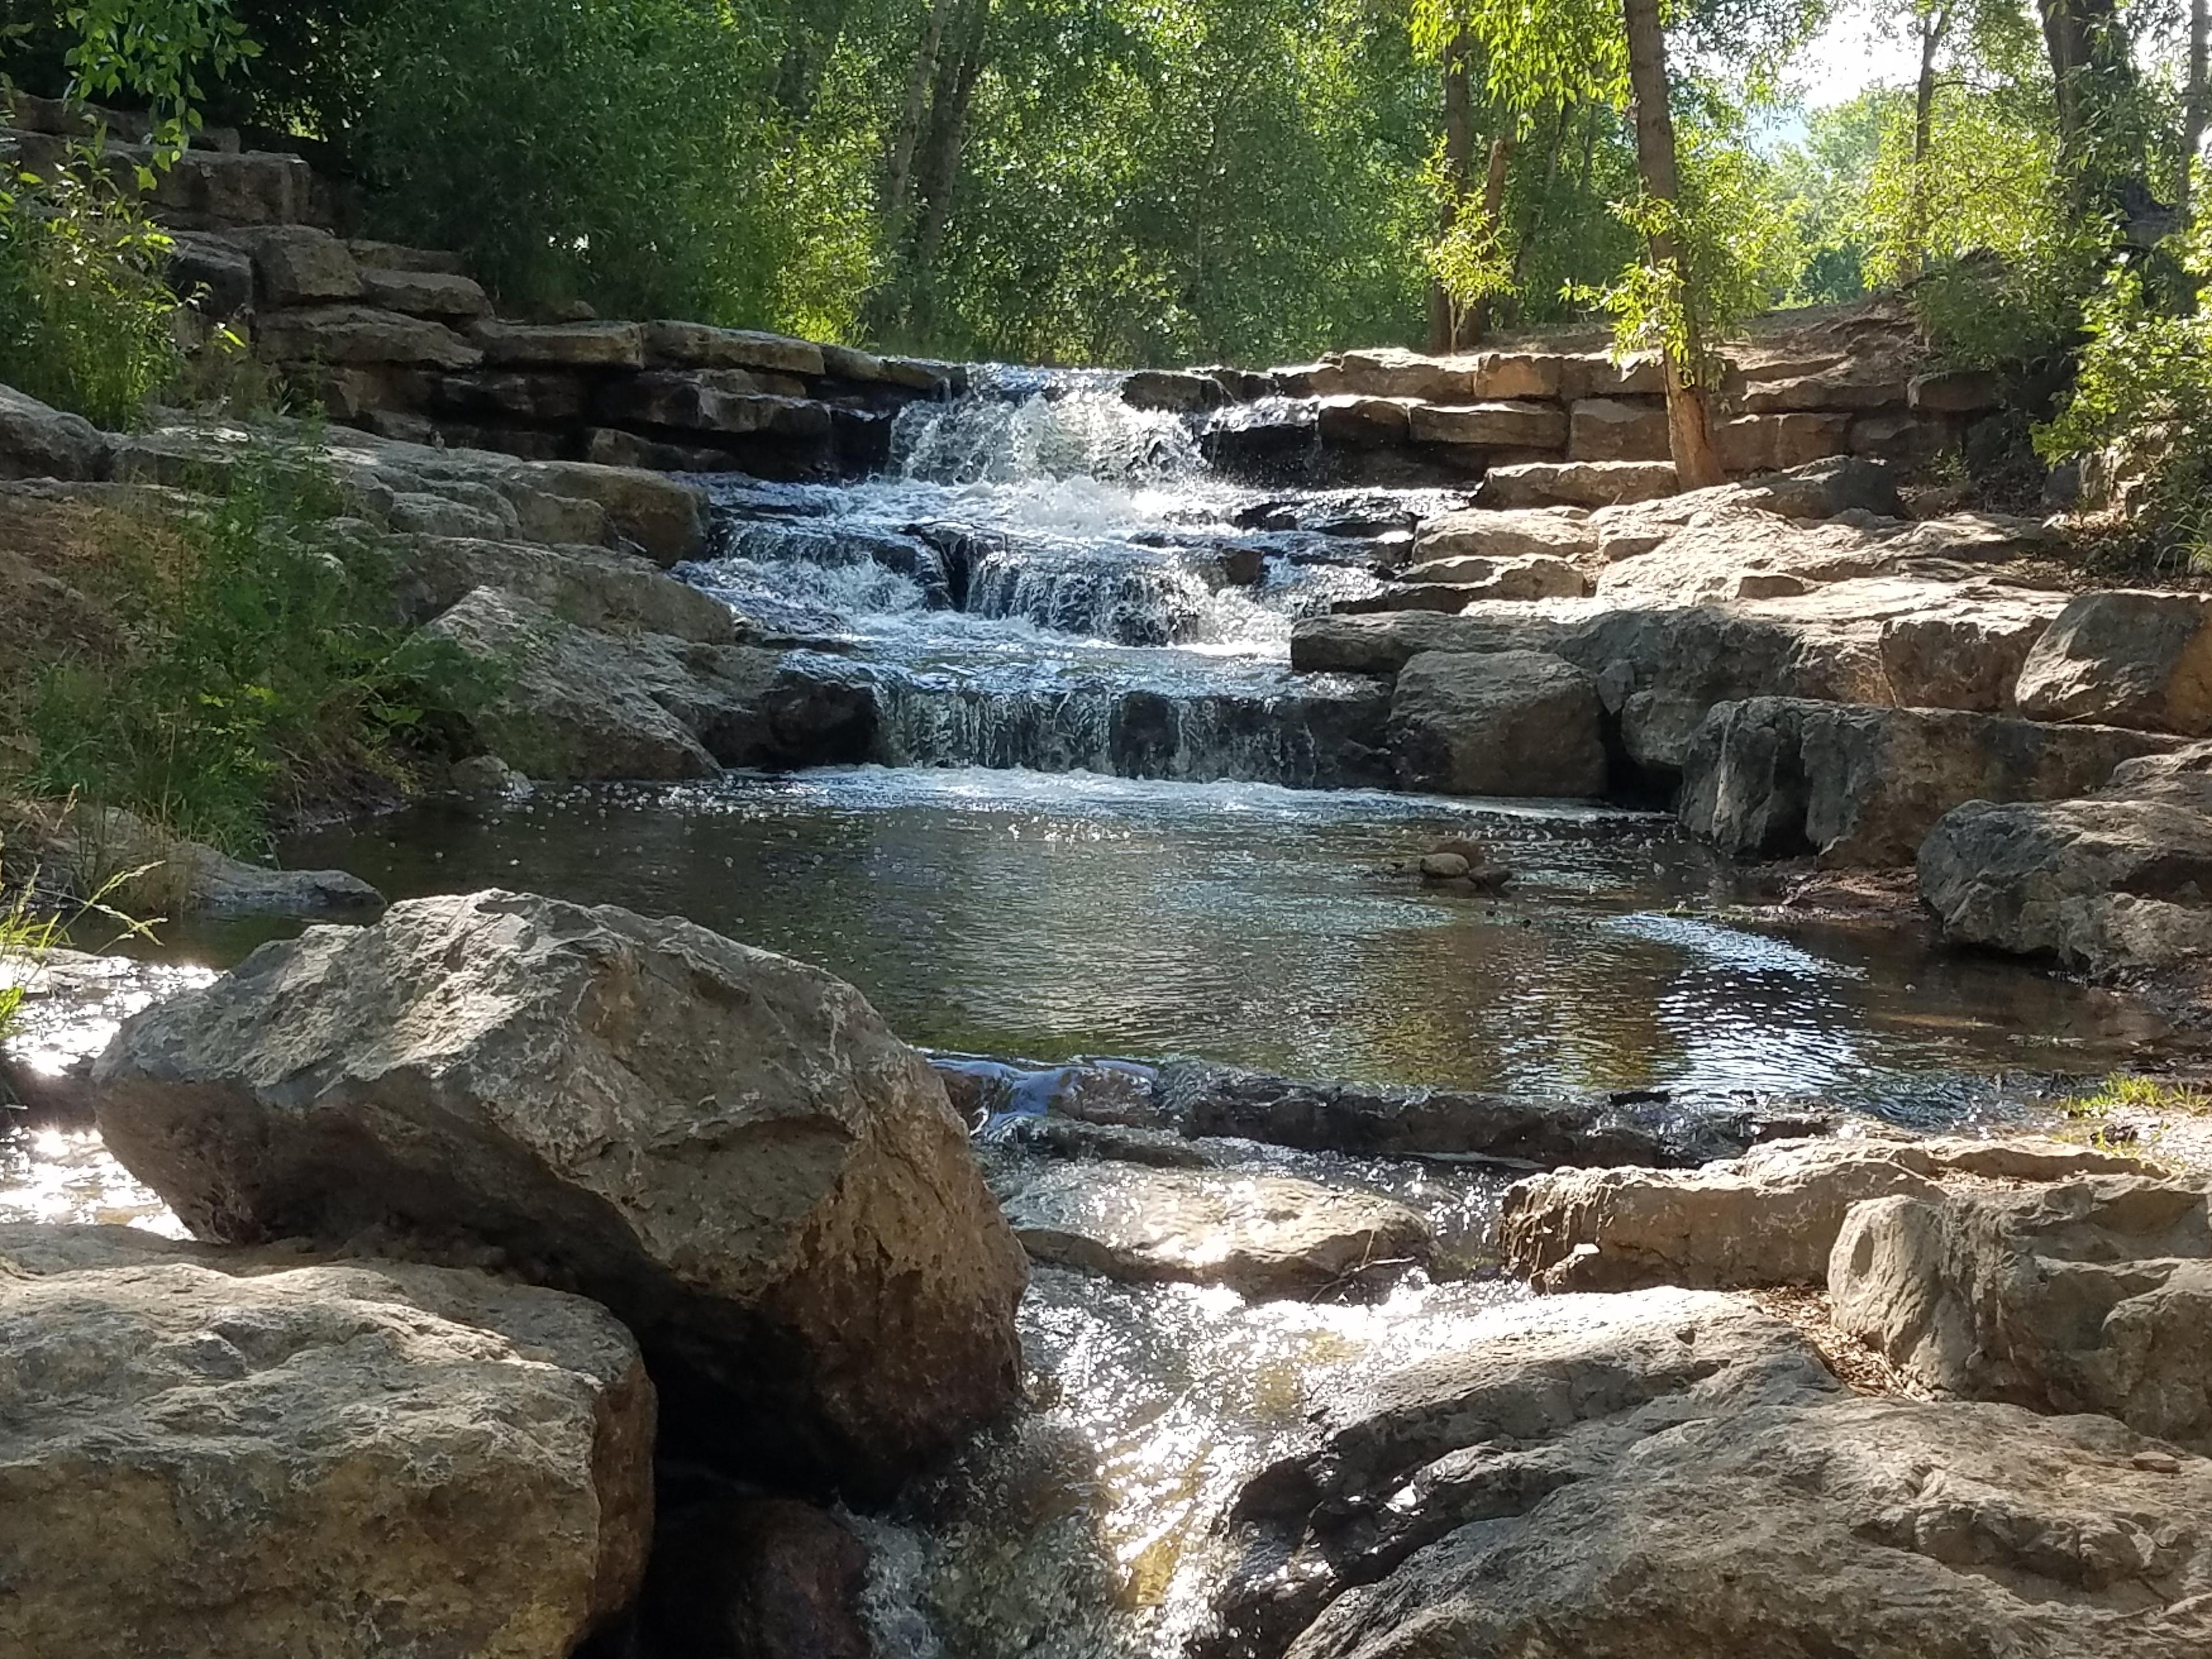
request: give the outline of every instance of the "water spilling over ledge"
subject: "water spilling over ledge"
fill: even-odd
[[[1006,767],[1200,781],[1232,779],[1317,788],[1389,784],[1382,735],[1388,701],[1370,680],[1289,674],[1288,641],[1293,619],[1378,589],[1377,573],[1403,556],[1414,518],[1465,500],[1434,492],[1369,492],[1354,501],[1303,491],[1266,497],[1216,476],[1181,416],[1129,408],[1110,373],[981,372],[960,401],[910,406],[897,417],[890,469],[854,486],[779,485],[723,477],[703,479],[714,499],[716,554],[682,573],[763,629],[836,647],[840,661],[808,660],[810,673],[863,676],[876,690],[882,759],[895,765]]]

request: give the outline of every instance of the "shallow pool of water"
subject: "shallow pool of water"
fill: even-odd
[[[1771,1093],[1885,1106],[1909,1121],[1970,1116],[2002,1079],[2110,1069],[2154,1030],[2148,1015],[2018,965],[1945,955],[1887,933],[1773,932],[1728,921],[1731,876],[1662,818],[1602,810],[1006,772],[855,769],[693,787],[551,790],[487,817],[423,812],[308,837],[287,848],[288,861],[352,869],[397,898],[497,885],[688,917],[736,938],[821,964],[862,988],[903,1036],[924,1045],[1057,1060],[1080,1054],[1193,1055],[1303,1077],[1541,1089],[1666,1087]],[[1446,896],[1383,870],[1439,836],[1474,834],[1492,842],[1519,878],[1500,898]],[[218,957],[241,951],[253,933],[237,930],[186,940]]]

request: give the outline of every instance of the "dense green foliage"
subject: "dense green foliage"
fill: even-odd
[[[410,750],[434,741],[441,714],[463,709],[488,690],[457,653],[394,625],[391,571],[382,554],[332,526],[344,507],[337,483],[301,445],[261,439],[230,460],[216,495],[184,514],[112,527],[83,581],[128,642],[119,654],[66,650],[26,676],[11,724],[33,740],[15,785],[33,793],[127,806],[174,831],[234,848],[252,845],[268,828],[268,815],[305,800],[339,799],[367,784],[404,782]]]
[[[25,173],[0,190],[0,381],[115,429],[136,424],[148,398],[175,374],[180,361],[172,327],[174,301],[164,281],[169,241],[88,155],[41,175]]]
[[[1922,64],[1918,85],[1884,86],[1790,127],[1779,93],[1793,53],[1832,9],[1832,0],[1683,0],[1667,7],[1680,203],[1646,200],[1626,106],[1628,55],[1619,0],[0,0],[10,72],[44,89],[134,93],[184,131],[204,97],[213,117],[289,130],[356,183],[381,232],[463,248],[519,309],[586,299],[611,312],[670,313],[950,356],[1145,362],[1287,360],[1340,345],[1427,337],[1439,290],[1491,326],[1613,317],[1625,345],[1711,333],[1765,308],[1901,289],[1945,356],[2000,371],[2031,410],[2064,408],[2077,352],[2090,342],[2087,377],[2045,447],[2094,443],[2173,482],[2143,495],[2176,515],[2201,491],[2175,430],[2196,420],[2189,352],[2200,266],[2183,252],[2188,161],[2203,137],[2204,89],[2186,81],[2192,9],[2178,0],[1911,0],[1876,17]],[[59,285],[73,320],[38,322],[53,339],[153,341],[152,332],[82,319],[140,312],[148,251],[118,244],[106,261],[131,282]],[[15,332],[27,338],[33,273],[79,256],[18,233],[9,265]],[[80,360],[70,402],[119,411],[151,374],[150,358],[106,380]]]
[[[2052,459],[2087,453],[2095,455],[2102,470],[2134,494],[2137,520],[2154,537],[2157,552],[2172,551],[2212,568],[2212,315],[2201,299],[2179,309],[2163,309],[2151,302],[2139,264],[2116,269],[2087,307],[2087,334],[2075,391],[2058,418],[2038,434],[2039,447]],[[2183,239],[2180,267],[2199,284],[2212,281],[2212,224],[2200,223]]]

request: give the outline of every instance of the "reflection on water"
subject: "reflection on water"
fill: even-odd
[[[301,841],[289,860],[349,867],[397,897],[501,884],[690,918],[748,942],[817,963],[861,987],[906,1038],[935,1047],[1058,1060],[1083,1054],[1190,1054],[1299,1076],[1557,1090],[1656,1086],[1768,1091],[1890,1105],[1910,1118],[1969,1112],[1997,1074],[2104,1070],[2147,1033],[2118,1002],[2013,965],[1943,956],[1891,937],[1839,933],[1793,940],[1675,912],[1725,899],[1724,875],[1666,820],[1624,813],[1246,786],[1139,783],[1077,775],[860,769],[697,787],[550,791],[489,819],[404,817]],[[1489,839],[1520,876],[1502,899],[1435,894],[1380,870],[1447,833]]]
[[[1416,1360],[1477,1343],[1525,1292],[1503,1284],[1410,1286],[1374,1307],[1316,1306],[1294,1302],[1247,1303],[1226,1288],[1118,1285],[1049,1267],[1035,1272],[1022,1331],[1041,1408],[990,1437],[915,1506],[910,1528],[878,1528],[878,1650],[888,1659],[988,1659],[1018,1652],[1050,1659],[1179,1652],[1200,1625],[1222,1565],[1216,1524],[1241,1486],[1262,1468],[1308,1445],[1319,1402],[1351,1398],[1368,1382]],[[922,1631],[914,1610],[925,1609],[934,1630]]]
[[[182,1224],[155,1194],[136,1180],[108,1155],[98,1134],[89,1132],[0,1130],[0,1224],[108,1224],[139,1226],[172,1238],[188,1237]]]

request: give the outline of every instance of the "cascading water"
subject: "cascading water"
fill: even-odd
[[[984,370],[958,402],[909,407],[898,419],[890,471],[851,486],[777,485],[713,478],[719,552],[684,573],[765,630],[830,647],[809,665],[821,673],[866,676],[881,709],[883,759],[893,764],[1017,768],[1199,781],[1235,780],[1314,787],[1379,783],[1382,702],[1371,684],[1288,673],[1288,638],[1296,617],[1378,588],[1377,569],[1401,555],[1414,520],[1462,503],[1436,492],[1364,492],[1357,501],[1307,493],[1264,495],[1215,475],[1182,417],[1130,408],[1111,373]]]

